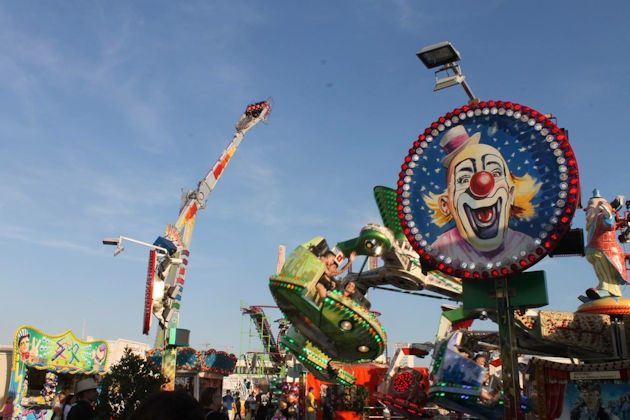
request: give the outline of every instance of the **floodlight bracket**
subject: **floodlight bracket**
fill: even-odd
[[[117,247],[114,253],[114,257],[121,253],[125,249],[122,245],[123,241],[126,241],[138,244],[155,250],[159,256],[169,255],[168,251],[163,247],[154,244],[150,244],[145,242],[139,241],[135,239],[124,236],[120,236],[117,238],[104,238],[102,242],[105,245],[116,245]]]
[[[444,65],[434,73],[435,75],[436,83],[433,90],[436,91],[460,84],[461,85],[469,97],[469,103],[474,103],[479,102],[479,99],[475,96],[467,82],[458,64],[452,62]],[[446,72],[447,76],[440,78],[438,74]]]

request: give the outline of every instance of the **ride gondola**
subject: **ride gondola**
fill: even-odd
[[[383,353],[386,345],[386,333],[375,315],[360,301],[343,296],[342,292],[336,289],[328,290],[322,299],[317,292],[316,286],[325,272],[325,265],[319,258],[329,249],[323,237],[317,237],[295,248],[287,259],[279,273],[270,277],[269,287],[278,306],[292,325],[292,330],[283,337],[282,343],[299,358],[304,357],[307,349],[323,357],[322,364],[305,364],[310,371],[317,375],[322,375],[329,361],[344,363],[361,363],[373,360]],[[389,239],[383,231],[370,227],[363,230],[359,237],[343,243],[344,252],[338,251],[343,255],[348,255],[354,250],[364,253],[386,250],[390,245],[384,239]],[[304,343],[301,347],[294,343]],[[308,347],[303,346],[308,342]],[[333,374],[328,376],[337,377]]]

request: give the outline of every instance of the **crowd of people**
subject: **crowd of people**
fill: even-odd
[[[129,419],[134,420],[236,420],[297,420],[298,414],[297,395],[293,393],[284,394],[277,399],[273,398],[272,392],[265,392],[255,385],[246,398],[242,398],[239,391],[232,393],[229,389],[223,396],[220,389],[209,387],[203,390],[197,400],[188,391],[160,391],[142,402]],[[74,395],[61,392],[56,395],[52,404],[53,414],[50,420],[93,420],[95,415],[94,408],[98,397],[97,382],[91,378],[85,378],[77,382]],[[9,393],[0,409],[0,419],[10,419],[13,415],[13,395]]]
[[[254,387],[252,391],[248,394],[246,398],[242,398],[240,392],[237,390],[234,394],[229,390],[221,397],[219,390],[214,388],[208,388],[202,392],[200,399],[200,403],[205,413],[205,419],[210,420],[244,420],[297,420],[297,397],[290,395],[284,395],[275,401],[271,391],[265,392],[258,387]]]
[[[98,396],[97,385],[95,380],[91,378],[85,378],[77,382],[75,389],[75,394],[68,394],[64,392],[57,393],[52,402],[52,406],[53,414],[50,420],[91,420],[94,416],[94,405]],[[3,420],[13,418],[14,395],[9,393],[0,411],[0,416]]]

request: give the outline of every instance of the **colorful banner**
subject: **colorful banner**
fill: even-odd
[[[24,364],[28,367],[34,367],[49,370],[60,373],[104,374],[109,351],[107,341],[95,341],[89,342],[80,340],[69,330],[62,334],[54,336],[45,334],[30,326],[23,326],[16,331],[14,346],[14,364]]]
[[[174,379],[176,370],[184,370],[202,372],[210,372],[219,374],[225,376],[230,375],[235,369],[237,360],[235,355],[212,349],[205,351],[198,351],[189,347],[179,347],[165,350],[161,348],[153,349],[147,352],[147,357],[154,365],[158,366],[163,365],[165,359],[167,359],[166,363],[171,363],[172,376]],[[163,356],[167,354],[166,358]]]
[[[149,255],[149,259],[145,291],[145,296],[143,318],[143,327],[142,332],[144,335],[148,335],[150,330],[153,304],[153,294],[155,275],[156,275],[155,271],[157,259],[157,255],[155,249],[151,249]]]

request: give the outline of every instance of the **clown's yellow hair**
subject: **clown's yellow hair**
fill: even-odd
[[[521,219],[528,220],[535,215],[535,209],[539,204],[532,204],[532,200],[539,191],[542,184],[537,182],[535,178],[528,174],[520,177],[509,174],[515,189],[515,194],[514,203],[511,208],[510,217]],[[452,215],[446,215],[440,210],[439,199],[442,196],[447,194],[446,190],[441,193],[435,193],[429,192],[429,194],[423,196],[424,201],[433,213],[431,216],[435,224],[441,227],[452,220]]]
[[[512,179],[515,186],[515,199],[511,211],[511,216],[519,219],[530,220],[535,214],[535,210],[538,206],[538,204],[534,205],[531,201],[539,191],[542,185],[541,183],[537,183],[535,178],[528,174],[523,175],[525,176],[519,177],[512,175]]]

